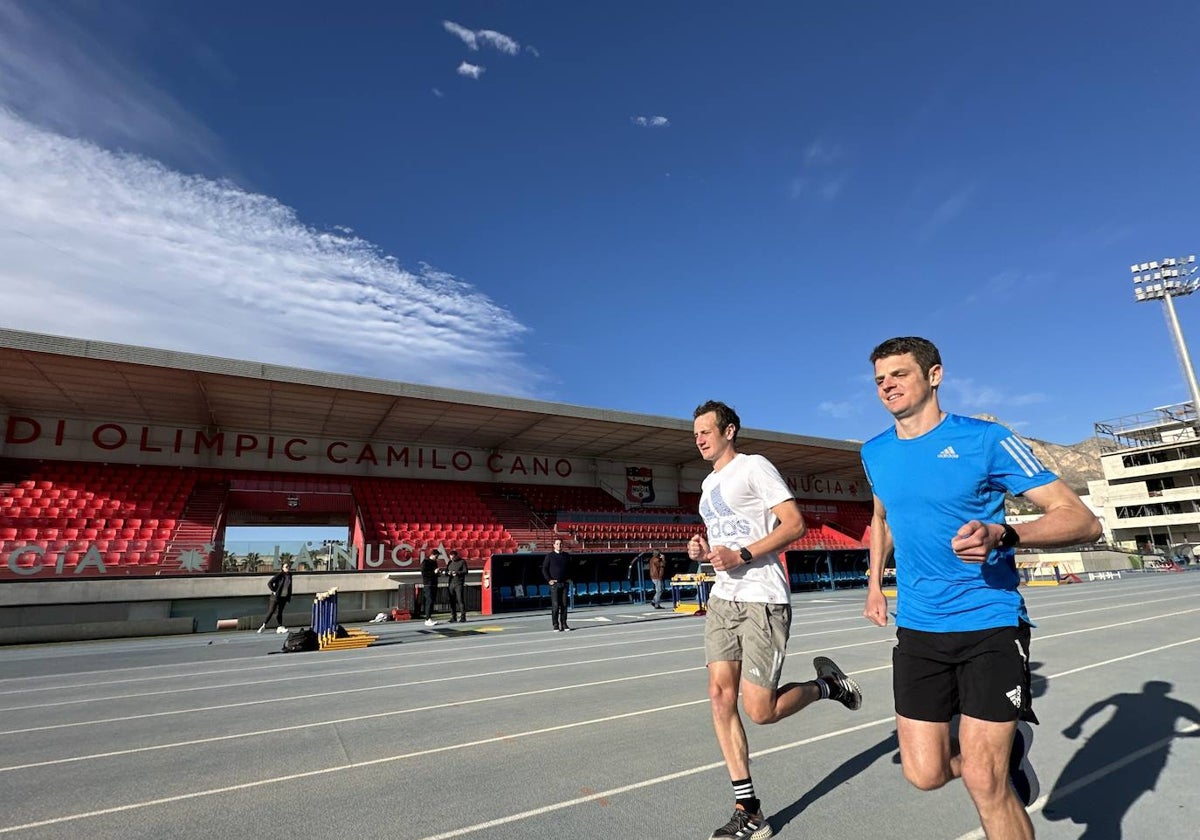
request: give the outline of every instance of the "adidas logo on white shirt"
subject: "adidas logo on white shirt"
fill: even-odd
[[[957,459],[959,456],[952,446],[948,446],[938,453],[937,457],[942,458]]]

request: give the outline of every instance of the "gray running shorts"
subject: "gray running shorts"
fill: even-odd
[[[778,687],[789,637],[792,612],[791,604],[772,604],[757,602],[734,602],[711,596],[708,601],[705,622],[705,652],[707,665],[719,661],[742,661],[742,680],[773,690]]]

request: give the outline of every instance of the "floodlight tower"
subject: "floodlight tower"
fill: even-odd
[[[1200,388],[1182,333],[1173,303],[1173,298],[1190,295],[1200,287],[1200,279],[1195,254],[1185,257],[1173,258],[1131,265],[1131,272],[1133,276],[1135,297],[1138,301],[1161,300],[1190,392],[1194,417],[1200,418]]]

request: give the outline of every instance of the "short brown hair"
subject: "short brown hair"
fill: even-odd
[[[715,413],[718,431],[724,434],[725,430],[732,424],[735,428],[733,440],[736,441],[737,434],[741,427],[740,418],[734,409],[720,401],[709,400],[696,408],[693,414],[693,420],[710,412]]]
[[[939,350],[930,340],[920,337],[908,336],[891,338],[881,343],[872,351],[869,360],[873,363],[883,358],[911,353],[927,379],[933,366],[941,366],[942,362]]]

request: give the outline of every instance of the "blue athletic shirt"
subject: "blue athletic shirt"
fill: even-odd
[[[1020,620],[1028,621],[1012,550],[993,551],[984,564],[963,562],[951,550],[951,541],[961,526],[970,520],[1003,525],[1005,491],[1018,495],[1056,480],[1018,436],[999,424],[948,413],[938,426],[916,439],[899,439],[894,427],[865,443],[860,454],[875,496],[882,500],[893,541],[898,587],[896,626],[930,632],[960,632],[1018,625]]]

